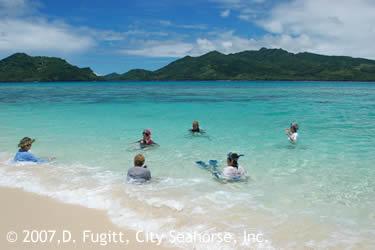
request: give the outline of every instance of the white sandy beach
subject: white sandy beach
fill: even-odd
[[[150,243],[137,243],[135,231],[121,229],[112,224],[106,215],[104,211],[82,207],[80,206],[60,203],[50,198],[41,196],[31,193],[25,192],[19,189],[0,188],[1,205],[0,244],[0,249],[7,250],[15,249],[19,250],[24,249],[36,249],[40,250],[47,249],[172,249]],[[96,233],[102,233],[111,234],[112,238],[112,242],[109,242],[109,236],[106,237],[108,244],[104,246],[105,241],[96,243]],[[7,236],[11,240],[15,240],[15,234],[10,232],[15,232],[17,235],[17,241],[13,243],[8,242]],[[47,236],[47,243],[34,243],[31,241],[43,241],[46,234]],[[69,234],[71,234],[71,241],[62,244],[64,237],[67,242],[69,238]],[[120,243],[120,235],[122,233],[122,239],[124,243]],[[45,235],[44,229],[48,231]],[[37,237],[35,232],[41,236]],[[34,234],[31,230],[35,230]],[[92,234],[94,238],[90,238]]]

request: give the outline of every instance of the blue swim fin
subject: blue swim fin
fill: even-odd
[[[195,162],[199,167],[204,168],[205,168],[205,169],[209,167],[210,166],[205,163],[206,162],[201,161],[197,161]]]
[[[221,173],[217,171],[213,172],[212,171],[212,175],[218,179],[219,179],[223,178],[221,177]]]
[[[218,166],[218,161],[216,160],[209,160],[209,165],[213,167],[213,168],[217,168]]]

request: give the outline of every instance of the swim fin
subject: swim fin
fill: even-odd
[[[195,163],[200,167],[206,169],[210,166],[205,163],[206,162],[200,161],[196,161]]]
[[[216,160],[209,160],[209,162],[208,162],[210,166],[211,166],[216,169],[218,166],[218,161]]]

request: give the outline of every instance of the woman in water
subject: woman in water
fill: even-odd
[[[149,146],[158,145],[152,140],[151,135],[151,130],[149,129],[145,129],[143,132],[143,138],[137,142],[141,143],[140,144],[141,148],[143,148]]]
[[[20,148],[16,154],[14,158],[14,161],[17,162],[29,162],[40,163],[44,163],[48,162],[48,160],[53,160],[56,158],[51,158],[47,160],[42,159],[39,158],[35,156],[30,152],[29,152],[32,146],[32,145],[35,141],[35,139],[32,139],[28,137],[25,137],[19,142],[18,147]]]
[[[205,133],[201,128],[200,130],[199,123],[199,122],[195,120],[196,121],[193,121],[192,125],[192,129],[189,129],[190,132],[194,134],[197,133]]]
[[[290,128],[285,129],[286,135],[288,136],[288,140],[292,143],[296,143],[298,138],[298,132],[297,132],[299,128],[298,124],[294,122],[290,125]]]
[[[238,179],[246,176],[246,170],[240,166],[239,167],[238,161],[241,156],[243,156],[244,155],[240,154],[230,152],[227,156],[227,165],[223,170],[222,174],[224,178],[231,179]]]
[[[151,173],[150,171],[144,163],[145,163],[145,157],[141,154],[139,154],[135,156],[134,161],[134,167],[130,168],[128,171],[127,176],[127,180],[130,181],[143,182],[151,180]]]

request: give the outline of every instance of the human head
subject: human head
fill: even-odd
[[[151,130],[149,129],[145,129],[143,132],[143,137],[146,138],[151,137]]]
[[[294,123],[291,123],[290,129],[292,133],[294,133],[298,131],[299,127],[297,123],[293,122]]]
[[[146,129],[144,130],[143,131],[143,135],[150,136],[151,136],[151,130],[150,129]]]
[[[18,145],[18,147],[22,149],[23,150],[30,150],[31,147],[33,142],[35,142],[35,139],[32,139],[28,137],[23,137],[25,138],[21,139]]]
[[[193,121],[192,125],[192,129],[195,130],[199,130],[199,122],[195,120],[196,121]]]
[[[238,159],[242,156],[244,155],[230,152],[229,154],[228,152],[227,158],[227,162],[228,166],[232,166],[238,168]]]
[[[137,154],[134,158],[134,166],[138,167],[142,167],[143,166],[145,161],[145,157],[141,154]]]

